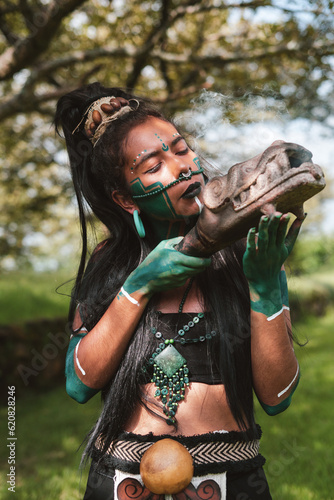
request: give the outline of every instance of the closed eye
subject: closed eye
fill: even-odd
[[[159,163],[155,165],[155,166],[151,168],[146,171],[145,170],[145,174],[149,173],[153,173],[157,172],[160,168],[162,163],[160,161]]]
[[[178,151],[174,154],[180,155],[184,155],[188,153],[189,152],[189,148],[187,147],[186,149],[179,151]]]

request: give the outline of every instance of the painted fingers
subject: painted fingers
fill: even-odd
[[[290,254],[299,234],[302,225],[307,215],[306,212],[303,219],[295,219],[290,228],[286,238],[285,240],[285,244]]]
[[[288,255],[290,254],[298,236],[303,220],[297,219],[294,221],[287,234],[288,225],[290,220],[290,215],[277,212],[270,217],[266,216],[262,216],[259,224],[257,238],[256,235],[256,230],[254,227],[249,231],[247,239],[247,244],[249,251],[255,252],[256,250],[259,254],[285,249]]]
[[[184,284],[190,277],[194,276],[204,270],[211,262],[211,258],[201,258],[189,256],[177,251],[174,247],[181,241],[183,237],[179,237],[168,240],[163,240],[157,246],[135,270],[130,275],[126,281],[127,288],[124,288],[130,293],[145,288],[150,294],[180,286]]]

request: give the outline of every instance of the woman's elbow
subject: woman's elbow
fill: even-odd
[[[262,407],[267,414],[267,415],[271,416],[275,416],[283,412],[290,406],[291,402],[291,395],[287,397],[287,398],[276,405],[268,405],[264,403],[261,401],[259,401]]]
[[[77,402],[81,404],[85,403],[95,395],[100,390],[90,388],[80,381],[80,379],[74,380],[70,378],[66,378],[66,391],[69,396]]]

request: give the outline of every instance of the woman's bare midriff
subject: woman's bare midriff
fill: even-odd
[[[169,434],[170,435],[183,435],[188,436],[222,430],[229,431],[236,430],[240,430],[232,415],[227,403],[224,385],[209,385],[194,382],[189,385],[186,391],[185,399],[179,404],[176,415],[177,423],[177,429],[172,425],[168,425],[166,421],[159,418],[148,411],[149,410],[139,403],[132,416],[128,421],[124,430],[130,432],[142,435],[150,433],[157,435]],[[154,384],[146,384],[143,389],[148,401],[146,406],[165,419],[160,400],[153,397],[156,389]]]

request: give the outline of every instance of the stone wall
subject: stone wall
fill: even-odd
[[[65,359],[70,333],[66,317],[53,319],[40,319],[31,321],[18,325],[0,325],[0,359],[1,395],[7,394],[7,387],[14,385],[18,395],[28,388],[51,388],[65,381],[64,371]]]

